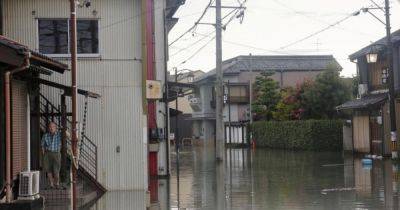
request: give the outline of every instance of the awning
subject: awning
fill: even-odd
[[[379,94],[373,94],[365,96],[360,99],[349,101],[341,105],[336,107],[337,110],[359,109],[366,109],[370,107],[375,105],[379,105],[386,101],[387,97],[387,93],[383,93]]]
[[[4,65],[8,65],[16,67],[23,65],[24,61],[27,57],[29,55],[31,67],[36,65],[36,69],[42,67],[60,73],[64,73],[65,70],[68,70],[68,65],[65,64],[58,61],[38,52],[31,50],[26,46],[22,44],[8,38],[0,35],[0,63]]]
[[[38,78],[33,79],[41,84],[42,84],[60,89],[64,90],[66,95],[70,96],[72,95],[72,91],[71,86],[68,86],[50,81]],[[102,95],[93,92],[81,89],[77,89],[77,93],[91,98],[100,98],[101,96]]]

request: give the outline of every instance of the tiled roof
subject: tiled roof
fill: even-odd
[[[342,67],[340,65],[332,55],[306,55],[284,56],[277,55],[257,56],[240,56],[224,61],[222,66],[224,74],[233,74],[238,73],[242,71],[251,71],[249,70],[258,71],[301,71],[324,70],[330,64],[336,65],[340,68]],[[196,81],[200,81],[205,79],[216,74],[214,69],[196,79]]]
[[[387,93],[383,93],[379,94],[372,94],[365,96],[360,99],[352,100],[353,101],[348,101],[341,105],[337,107],[336,106],[337,110],[358,109],[364,109],[374,105],[379,104],[387,99]]]
[[[38,52],[32,50],[27,47],[27,46],[3,36],[0,35],[0,45],[4,45],[15,50],[19,53],[24,54],[30,52],[33,57],[37,59],[35,60],[40,60],[40,63],[45,67],[49,69],[54,70],[61,73],[68,69],[68,65],[67,65],[45,55]]]
[[[363,56],[370,52],[373,46],[379,50],[383,50],[386,45],[386,37],[385,37],[371,44],[356,52],[350,55],[349,58],[352,60],[354,60],[361,56]],[[392,43],[396,43],[400,42],[400,30],[397,30],[391,34],[391,37]]]

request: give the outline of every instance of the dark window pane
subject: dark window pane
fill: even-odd
[[[77,23],[77,50],[78,54],[95,54],[99,53],[98,44],[98,21],[96,20],[78,20]]]
[[[39,20],[39,52],[46,54],[68,54],[68,29],[67,20],[46,20],[42,19],[44,20]]]

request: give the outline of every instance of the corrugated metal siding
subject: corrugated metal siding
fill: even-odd
[[[12,81],[11,89],[12,93],[11,92],[12,120],[12,141],[12,176],[15,177],[23,170],[26,169],[27,163],[27,149],[26,140],[27,128],[26,124],[27,120],[26,110],[27,106],[27,88],[25,83],[18,81]]]
[[[79,58],[78,63],[78,87],[101,94],[102,98],[98,100],[90,99],[87,123],[87,136],[98,145],[98,167],[99,181],[111,190],[147,189],[147,146],[145,133],[146,120],[142,110],[141,57],[141,8],[139,0],[97,0],[92,2],[92,8],[78,8],[78,18],[99,18],[99,42],[101,58]],[[5,24],[5,35],[17,40],[35,49],[37,45],[37,28],[36,18],[48,17],[59,18],[68,18],[68,1],[60,0],[5,0],[4,4]],[[56,105],[60,105],[60,90],[41,85],[41,92]],[[43,78],[68,85],[70,84],[70,72],[63,75],[55,74]],[[80,120],[82,119],[83,97],[79,97],[79,108]],[[116,146],[120,146],[121,152],[116,154]],[[96,17],[91,14],[94,10],[98,11]],[[34,10],[36,15],[31,15]],[[61,60],[68,63],[67,59]]]
[[[108,210],[112,209],[117,210],[131,209],[135,209],[139,210],[146,209],[147,196],[145,191],[119,191],[117,192],[109,192],[102,196],[101,199],[90,209],[103,210]]]
[[[354,151],[359,152],[367,153],[370,152],[370,145],[369,124],[369,116],[353,116],[353,135],[354,147]]]

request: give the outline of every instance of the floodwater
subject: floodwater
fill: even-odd
[[[151,180],[150,185],[151,209],[268,209],[274,210],[287,209],[301,210],[318,209],[330,210],[351,209],[399,209],[400,201],[398,194],[400,173],[396,164],[389,159],[385,160],[374,160],[372,165],[363,165],[361,159],[340,153],[326,152],[300,152],[260,149],[253,150],[247,149],[226,149],[226,161],[218,164],[214,161],[214,151],[210,148],[195,147],[181,150],[179,157],[179,177],[176,165],[176,154],[172,155],[172,174],[170,180]],[[146,209],[146,192],[113,192],[105,194],[92,209],[110,209],[114,210],[137,209]]]

